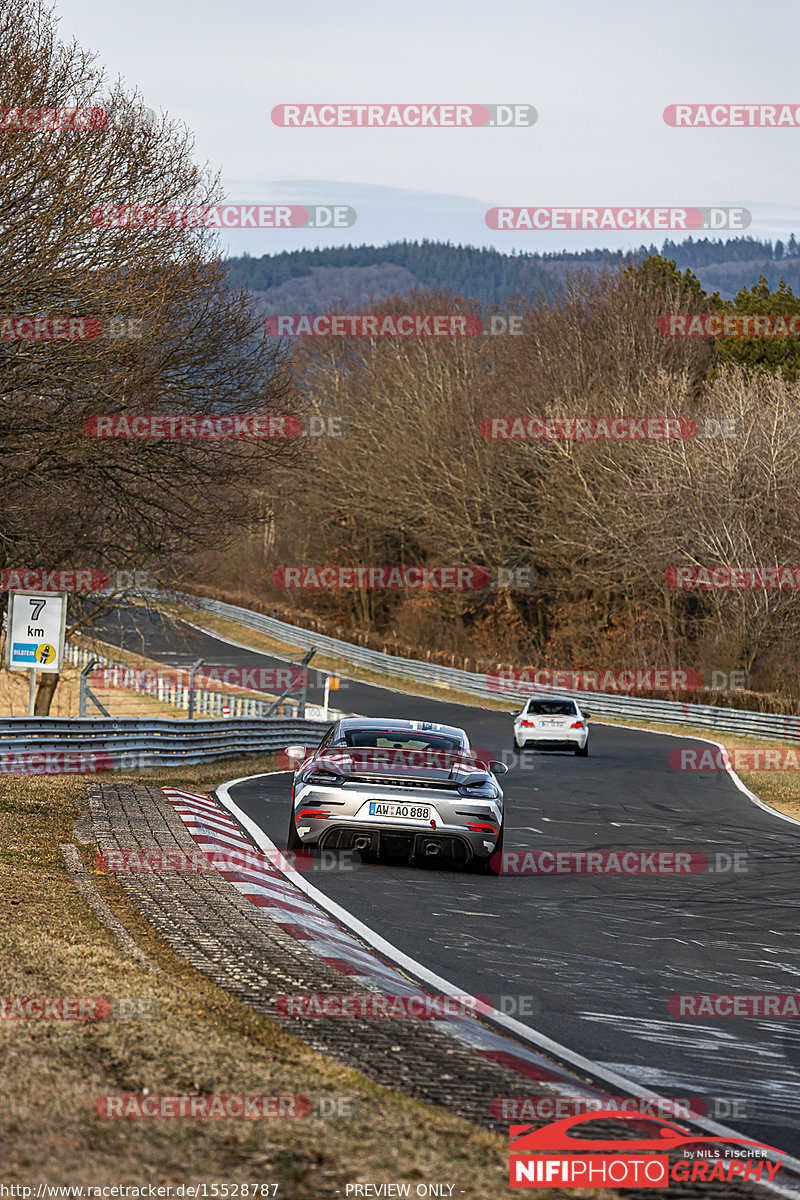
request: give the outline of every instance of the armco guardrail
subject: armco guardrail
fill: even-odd
[[[227,718],[194,722],[181,719],[31,718],[0,718],[0,773],[90,773],[212,761],[244,753],[275,753],[292,744],[315,744],[332,722],[271,718]]]
[[[209,612],[259,631],[280,642],[307,649],[313,645],[321,652],[380,674],[389,674],[429,684],[450,687],[485,699],[522,701],[530,696],[530,690],[503,689],[503,693],[490,689],[484,675],[401,657],[365,648],[322,634],[310,631],[247,609],[203,597],[150,592],[152,599],[179,600],[198,610]],[[666,724],[699,726],[710,730],[800,743],[800,718],[793,715],[768,714],[680,702],[639,699],[614,694],[548,689],[554,693],[573,696],[593,714],[620,719],[640,719]]]

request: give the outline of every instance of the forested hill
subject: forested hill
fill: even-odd
[[[658,253],[675,261],[680,269],[691,267],[707,291],[719,291],[724,298],[733,297],[740,288],[754,284],[763,273],[774,290],[781,275],[796,292],[800,291],[800,247],[793,233],[786,244],[749,238],[665,240],[661,246],[642,246],[633,254],[603,249],[574,252],[508,254],[492,249],[433,242],[399,242],[380,247],[365,245],[294,251],[256,257],[246,255],[226,260],[231,284],[251,290],[266,311],[322,311],[334,302],[348,306],[411,290],[447,289],[483,304],[497,304],[516,294],[554,296],[569,271],[582,267],[595,271]]]

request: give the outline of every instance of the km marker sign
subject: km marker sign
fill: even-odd
[[[6,646],[6,667],[10,670],[30,670],[29,716],[33,716],[36,676],[37,671],[50,672],[61,672],[64,645],[66,610],[66,595],[40,592],[33,594],[15,592],[10,595],[10,612]]]

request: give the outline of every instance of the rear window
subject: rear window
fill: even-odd
[[[527,710],[527,714],[546,716],[571,716],[576,715],[577,710],[574,702],[570,701],[554,700],[537,700],[530,701]]]
[[[382,729],[355,729],[348,730],[345,734],[345,742],[346,746],[407,750],[424,750],[429,749],[441,752],[457,752],[465,749],[457,737],[432,732],[416,731],[394,731]]]

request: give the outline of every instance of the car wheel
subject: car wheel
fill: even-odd
[[[294,807],[293,804],[290,808],[288,831],[286,840],[287,846],[287,850],[294,851],[299,850],[303,848],[303,844],[296,831],[294,815]]]
[[[574,752],[576,756],[587,757],[589,753],[589,743],[588,738],[583,748],[578,745],[576,745]]]

